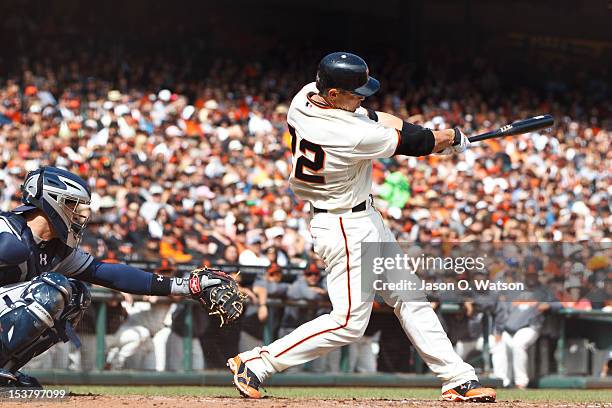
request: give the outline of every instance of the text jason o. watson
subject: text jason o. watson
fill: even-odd
[[[408,280],[403,280],[392,282],[386,282],[380,279],[373,282],[373,289],[378,290],[400,291],[411,290],[436,291],[451,291],[458,290],[463,291],[467,290],[490,291],[523,291],[525,288],[524,283],[518,282],[501,282],[486,280],[476,280],[472,281],[466,280],[459,280],[456,282],[430,282],[423,280],[419,282]]]

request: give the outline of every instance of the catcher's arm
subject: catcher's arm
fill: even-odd
[[[107,263],[94,259],[88,267],[82,272],[73,276],[83,281],[120,291],[125,293],[147,295],[170,296],[174,295],[185,296],[190,295],[189,285],[189,279],[184,279],[181,277],[168,277],[145,271],[125,264],[117,263]],[[210,284],[219,284],[220,280],[211,282],[202,282],[202,286],[206,286]]]
[[[189,278],[175,277],[168,277],[144,271],[125,264],[116,264],[106,263],[94,260],[84,271],[76,276],[81,280],[131,294],[170,296],[176,295],[183,296],[191,296],[205,305],[209,312],[220,317],[221,325],[232,322],[238,319],[242,313],[245,295],[240,292],[235,281],[223,272],[206,268],[197,269],[191,272]]]

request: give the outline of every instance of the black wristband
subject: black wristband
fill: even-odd
[[[172,282],[175,278],[170,278],[155,274],[152,274],[151,281],[151,295],[158,295],[167,296],[171,294]]]
[[[452,145],[455,146],[459,145],[461,142],[461,132],[459,128],[457,127],[456,127],[453,129],[455,133],[454,137],[454,141]]]

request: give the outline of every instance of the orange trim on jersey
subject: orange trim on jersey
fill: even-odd
[[[347,237],[343,226],[343,222],[342,217],[339,217],[340,225],[344,239],[346,256],[347,281],[348,291],[348,310],[346,316],[345,323],[337,327],[321,331],[307,337],[289,347],[281,352],[275,356],[277,358],[299,345],[310,339],[319,335],[340,329],[345,328],[348,324],[350,316],[351,308],[351,298],[350,275],[350,265],[349,250],[348,246]]]
[[[309,102],[310,102],[317,107],[323,109],[335,109],[331,106],[318,102],[311,98],[311,96],[307,94],[306,96]]]

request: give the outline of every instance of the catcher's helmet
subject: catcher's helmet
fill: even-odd
[[[28,174],[21,188],[23,206],[17,208],[13,211],[20,212],[37,208],[43,211],[51,223],[59,239],[69,247],[76,248],[79,243],[88,218],[87,212],[91,199],[91,193],[87,184],[82,178],[68,171],[55,167],[45,166]]]
[[[348,91],[361,96],[367,97],[372,95],[378,91],[380,87],[379,81],[369,75],[369,70],[365,61],[360,57],[354,54],[346,52],[335,52],[325,56],[320,62],[318,67],[316,83],[317,88],[321,92],[331,88],[337,88]]]

